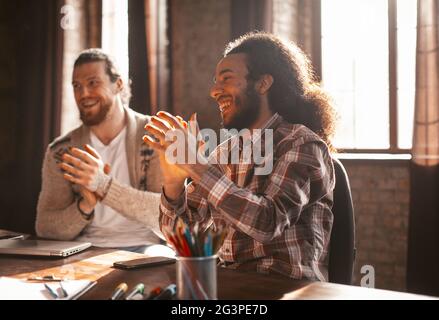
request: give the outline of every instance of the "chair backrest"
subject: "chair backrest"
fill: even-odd
[[[353,204],[349,180],[345,168],[339,160],[334,158],[333,161],[336,181],[335,184],[333,210],[334,220],[331,235],[329,249],[329,281],[334,283],[351,284],[356,251],[355,246],[355,225]]]

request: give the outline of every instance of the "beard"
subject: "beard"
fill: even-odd
[[[250,81],[247,85],[247,88],[245,92],[244,98],[236,97],[235,104],[235,113],[232,115],[227,123],[222,123],[223,127],[228,130],[232,129],[236,129],[239,131],[245,128],[249,128],[258,118],[260,114],[261,109],[260,102],[260,98],[254,87],[254,83]]]
[[[103,122],[106,118],[109,111],[111,107],[111,104],[107,103],[106,104],[102,104],[99,106],[99,110],[95,113],[90,112],[87,110],[80,110],[80,118],[84,125],[89,126],[93,126],[98,125]]]

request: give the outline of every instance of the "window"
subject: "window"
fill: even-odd
[[[413,128],[414,95],[415,89],[416,19],[417,0],[322,0],[321,5],[322,27],[322,84],[334,97],[340,118],[338,130],[334,143],[337,148],[355,151],[403,152],[411,148],[411,140]]]
[[[80,52],[90,46],[98,47],[102,46],[103,50],[107,52],[114,57],[122,74],[124,81],[128,80],[128,0],[102,0],[102,16],[100,10],[96,19],[102,19],[102,44],[97,40],[93,38],[93,44],[87,43],[88,33],[86,20],[87,2],[75,0],[66,0],[67,10],[62,14],[70,14],[71,21],[74,21],[70,27],[64,29],[64,51],[63,74],[62,110],[61,117],[61,134],[63,135],[81,124],[71,84],[73,67],[74,62]]]
[[[397,10],[397,48],[398,62],[397,76],[398,118],[398,147],[404,149],[410,149],[412,146],[412,140],[414,116],[415,87],[416,71],[416,48],[417,8],[417,0],[399,0]]]
[[[128,74],[129,69],[128,50],[128,0],[104,0],[102,3],[102,49],[114,57],[125,83],[129,77]]]

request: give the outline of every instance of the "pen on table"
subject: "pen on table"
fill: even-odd
[[[62,280],[61,282],[60,280],[59,285],[63,294],[63,298],[66,298],[68,295],[67,291],[65,289],[62,284]]]
[[[127,284],[126,283],[122,283],[118,285],[114,291],[110,299],[111,300],[120,300],[126,292],[128,288]]]
[[[155,288],[150,291],[146,297],[144,297],[144,300],[151,300],[158,296],[162,291],[162,288],[161,287],[157,287]]]
[[[44,285],[47,290],[52,297],[56,299],[58,298],[58,296],[54,290],[49,286],[45,283],[44,284]]]
[[[56,282],[65,280],[67,279],[58,278],[52,275],[47,275],[49,276],[32,276],[26,279],[29,281],[43,281],[47,282],[54,281]]]
[[[143,294],[144,290],[144,284],[142,283],[138,283],[133,290],[129,293],[125,299],[126,300],[131,300],[135,295],[139,294]]]
[[[171,284],[162,291],[159,295],[152,299],[155,300],[170,300],[176,293],[176,286],[175,284]]]
[[[24,239],[24,236],[22,235],[11,235],[7,234],[7,235],[0,236],[0,240],[6,239],[9,240],[13,240]]]

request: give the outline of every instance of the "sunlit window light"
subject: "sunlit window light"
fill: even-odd
[[[113,56],[125,82],[128,80],[129,63],[128,56],[128,0],[102,0],[102,7],[103,14],[102,21],[102,49],[106,52]]]
[[[413,124],[414,114],[415,92],[416,68],[416,37],[417,15],[417,0],[405,0],[398,1],[397,14],[398,19],[397,23],[398,61],[397,77],[398,95],[398,147],[404,149],[408,149],[412,147]]]
[[[352,149],[386,149],[390,148],[389,124],[389,56],[388,1],[378,0],[323,0],[322,5],[322,77],[323,85],[334,97],[340,118],[337,134],[334,141],[337,148]],[[411,148],[411,142],[414,102],[416,34],[416,0],[397,1],[397,9],[398,30],[397,35],[398,47],[397,52],[398,114],[398,148]]]

